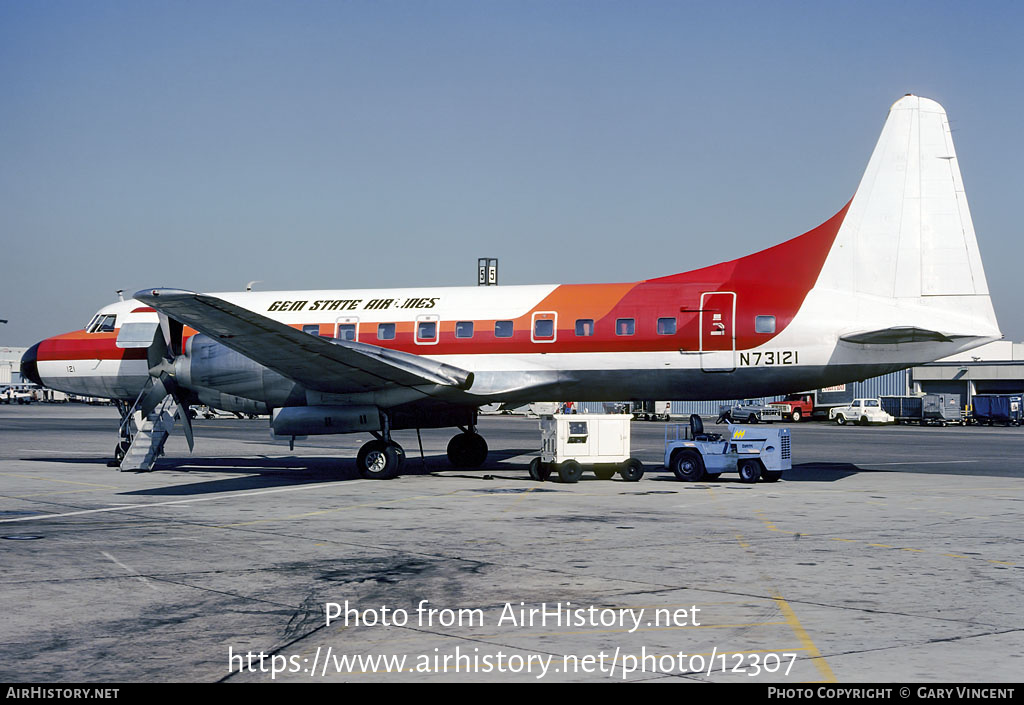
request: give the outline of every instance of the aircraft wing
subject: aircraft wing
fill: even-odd
[[[310,389],[335,393],[357,393],[395,387],[419,387],[434,385],[464,390],[472,385],[474,373],[412,354],[358,342],[327,339],[306,333],[217,297],[174,289],[148,289],[136,293],[134,297],[167,316],[185,324],[249,358]]]

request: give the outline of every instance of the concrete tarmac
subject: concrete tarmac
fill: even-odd
[[[492,450],[484,469],[451,471],[443,454],[451,431],[424,431],[421,460],[415,431],[395,434],[408,453],[405,475],[389,482],[358,479],[353,458],[365,435],[312,437],[294,448],[269,441],[266,420],[197,419],[194,456],[178,434],[152,473],[123,473],[106,465],[116,442],[117,415],[110,406],[0,406],[0,626],[0,680],[7,682],[298,681],[396,682],[677,681],[800,683],[804,682],[1018,682],[1024,669],[1024,548],[1020,526],[1024,495],[1024,428],[842,427],[816,423],[792,424],[794,467],[779,483],[746,485],[727,474],[715,482],[681,483],[661,468],[664,423],[633,423],[633,450],[649,471],[640,482],[600,481],[588,474],[575,485],[529,481],[526,465],[540,445],[536,419],[483,416],[480,427]]]

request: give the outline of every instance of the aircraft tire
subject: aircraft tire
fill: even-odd
[[[121,440],[115,448],[114,455],[114,460],[120,465],[128,451],[131,445],[131,442],[127,440]]]
[[[583,469],[579,463],[573,460],[568,460],[557,465],[557,471],[561,482],[566,483],[574,483],[578,482],[582,475]]]
[[[635,482],[640,480],[644,473],[643,465],[640,461],[634,458],[629,458],[623,463],[619,472],[620,476],[624,481],[631,482]]]
[[[672,470],[679,481],[690,482],[703,480],[706,475],[706,469],[700,454],[692,450],[682,450],[677,453],[672,460]]]
[[[476,433],[460,433],[452,438],[447,447],[447,455],[450,462],[453,466],[461,468],[473,468],[480,467],[485,462],[488,452],[488,446],[483,437]]]
[[[378,440],[373,440],[362,446],[357,455],[357,468],[360,476],[366,479],[392,479],[399,474],[404,456],[404,451],[400,445]]]

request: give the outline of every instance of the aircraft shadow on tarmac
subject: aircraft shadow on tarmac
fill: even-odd
[[[152,472],[158,473],[205,473],[217,477],[208,481],[186,483],[119,493],[126,496],[191,496],[331,482],[343,482],[359,479],[354,458],[327,456],[293,456],[281,457],[248,456],[242,457],[198,458],[181,457],[161,458]],[[798,464],[784,474],[783,482],[835,482],[860,473],[925,472],[929,471],[905,469],[898,471],[861,468],[851,463],[813,462]],[[492,450],[484,467],[459,471],[458,475],[446,476],[479,479],[523,480],[530,482],[526,463],[503,463],[513,458],[537,454],[537,449]],[[416,453],[407,456],[402,475],[414,476],[454,470],[443,453],[421,457]],[[109,459],[81,457],[55,458],[51,456],[22,458],[27,461],[52,462],[85,465],[105,465]],[[661,467],[648,466],[648,472],[640,482],[666,482],[683,486],[672,473]],[[742,485],[737,475],[725,474],[713,482],[717,484]],[[580,482],[599,481],[592,473],[586,472]]]
[[[191,496],[331,482],[342,482],[360,479],[354,458],[327,456],[294,456],[280,457],[247,456],[214,458],[164,457],[158,460],[152,473],[136,473],[143,475],[168,473],[188,473],[193,478],[198,472],[220,477],[206,481],[166,486],[119,493],[124,496]],[[424,475],[453,469],[444,453],[427,455],[422,459],[417,452],[407,456],[402,474],[406,476]],[[485,466],[471,471],[476,477],[482,477],[489,472],[518,469],[519,463],[511,466],[499,463],[526,454],[537,453],[536,448],[492,451]],[[54,462],[81,465],[107,465],[108,457],[53,457],[23,457],[27,461]],[[522,476],[527,479],[527,466],[522,464]],[[110,468],[110,472],[118,472],[117,468]]]

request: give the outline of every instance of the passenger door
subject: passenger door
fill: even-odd
[[[701,295],[700,304],[700,353],[702,370],[709,372],[732,372],[735,368],[735,326],[736,294],[732,292],[706,292]]]

